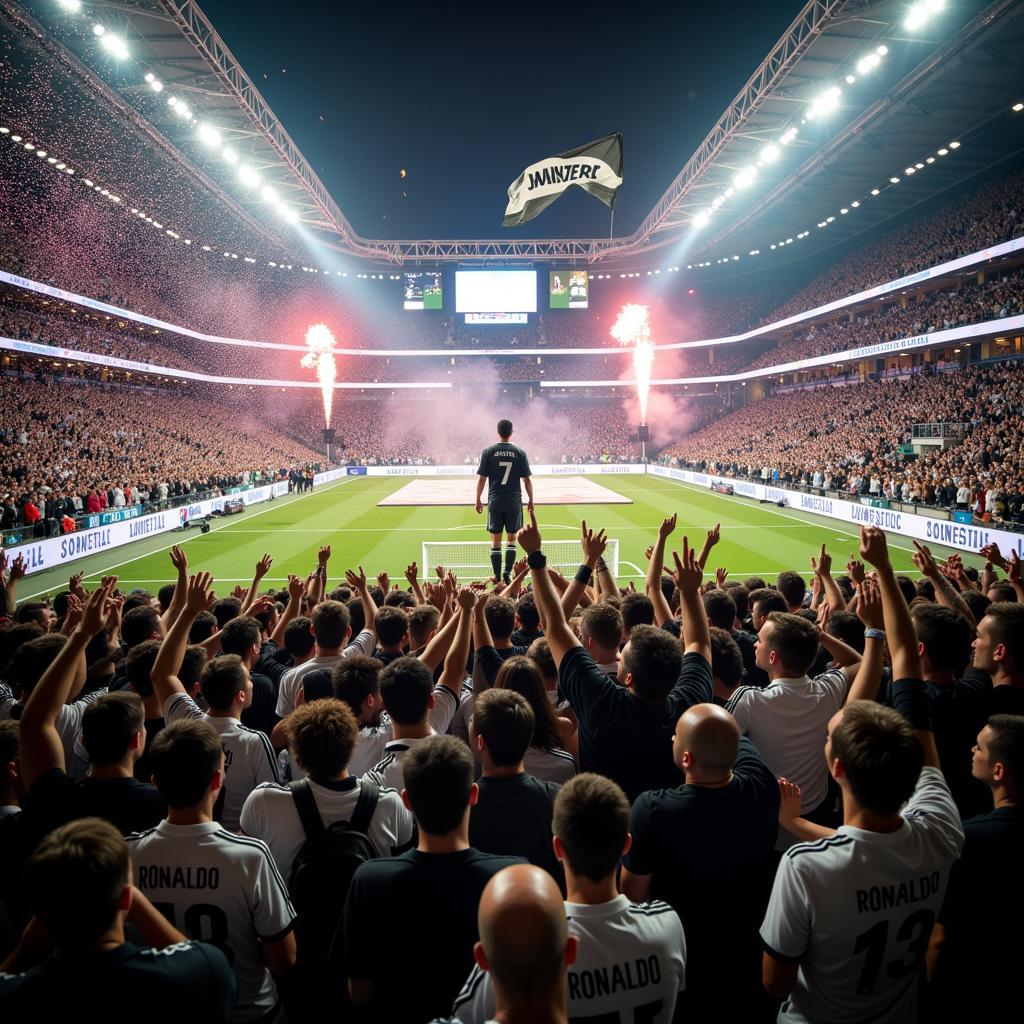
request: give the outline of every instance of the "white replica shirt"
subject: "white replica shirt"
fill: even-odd
[[[241,825],[243,834],[264,840],[269,848],[280,873],[285,879],[289,879],[294,858],[307,839],[290,788],[276,783],[267,783],[258,787],[249,797],[242,812]],[[413,836],[414,820],[395,790],[382,788],[368,831],[368,837],[381,858],[392,855],[393,851],[407,845]],[[351,775],[344,779],[327,785],[308,780],[322,822],[328,828],[337,821],[350,821],[355,809],[361,785],[360,780]]]
[[[293,929],[295,914],[284,883],[264,842],[234,835],[215,822],[190,825],[173,825],[164,820],[155,829],[127,836],[135,884],[173,924],[193,939],[209,942],[224,951],[238,979],[238,1000],[233,1020],[237,1022],[254,1021],[270,1011],[279,1000],[272,976],[263,964],[258,940],[272,942],[282,939]]]
[[[412,747],[422,742],[424,738],[405,738],[389,740],[386,744],[384,756],[380,762],[366,774],[366,778],[373,779],[380,788],[387,787],[400,793],[404,786],[403,764],[404,756]]]
[[[202,719],[208,721],[218,732],[225,757],[224,797],[218,820],[228,830],[237,832],[243,806],[249,794],[263,782],[279,782],[277,760],[272,746],[265,733],[246,727],[236,718],[212,717],[202,711],[188,694],[180,692],[171,695],[164,705],[164,720],[169,725],[182,719]]]
[[[782,857],[761,931],[762,942],[776,959],[800,963],[795,989],[779,1011],[779,1024],[864,1022],[900,1024],[915,1020],[919,977],[935,918],[941,908],[952,864],[958,858],[964,837],[959,815],[940,769],[924,767],[913,795],[901,813],[904,823],[895,833],[882,834],[842,825],[834,837],[792,846]]]
[[[567,1007],[569,1020],[643,1021],[652,1024],[671,1024],[678,995],[685,987],[685,938],[678,914],[666,903],[659,901],[634,905],[622,894],[611,901],[597,905],[565,904],[569,930],[579,941],[577,961],[566,971]],[[475,965],[453,1006],[453,1017],[464,1024],[482,1024],[496,1012],[495,1000],[490,976]]]
[[[284,718],[294,710],[302,679],[307,673],[318,670],[331,669],[345,658],[356,654],[371,655],[374,647],[374,633],[363,629],[356,638],[337,655],[317,656],[285,672],[281,678],[276,709],[276,713],[279,718]]]
[[[828,772],[824,754],[828,721],[843,706],[848,687],[843,669],[832,669],[814,678],[776,679],[763,689],[745,686],[737,689],[726,705],[740,726],[756,745],[772,773],[798,784],[802,790],[801,812],[805,814],[816,809],[827,796]],[[778,848],[784,848],[794,841],[789,836]],[[789,835],[780,830],[780,841]]]
[[[572,754],[562,748],[553,748],[549,750],[531,746],[527,750],[524,756],[524,768],[527,774],[544,781],[559,784],[565,783],[577,774],[576,762]]]

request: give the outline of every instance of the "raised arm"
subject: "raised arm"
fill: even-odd
[[[305,583],[299,576],[292,574],[288,576],[288,584],[287,588],[289,599],[284,611],[279,617],[277,625],[269,639],[276,643],[279,647],[283,645],[285,633],[289,624],[300,615],[302,598],[305,590]]]
[[[7,579],[5,585],[9,614],[13,615],[16,608],[16,596],[17,584],[27,573],[24,556],[20,553],[10,564]]]
[[[912,557],[916,565],[924,577],[930,581],[934,587],[937,603],[949,608],[964,617],[974,630],[977,625],[975,616],[957,588],[942,574],[929,548],[914,540],[916,551]]]
[[[455,637],[445,659],[444,668],[439,684],[458,695],[466,675],[466,667],[468,661],[473,612],[478,600],[476,592],[468,588],[462,588],[457,595],[458,611],[456,619]]]
[[[581,543],[583,555],[583,561],[575,576],[562,595],[561,603],[563,611],[568,617],[579,603],[593,574],[598,562],[606,547],[605,532],[601,530],[595,534],[594,529],[588,529],[585,519],[581,524]]]
[[[1024,581],[1022,581],[1021,567],[1021,563],[1016,551],[1014,549],[1011,553],[1007,568],[1007,579],[1014,588],[1018,602],[1024,603]]]
[[[532,476],[527,476],[522,478],[528,501],[527,507],[528,511],[534,511],[534,494],[532,480]]]
[[[419,659],[430,668],[431,672],[435,671],[445,658],[451,647],[458,623],[458,616],[452,614],[445,623],[438,628],[428,642]]]
[[[682,557],[676,552],[672,552],[675,563],[674,580],[680,595],[681,621],[681,632],[685,653],[698,653],[711,663],[711,646],[708,620],[700,594],[703,571],[687,538],[683,536]]]
[[[364,629],[369,631],[375,635],[375,619],[377,611],[377,607],[368,587],[366,573],[360,564],[357,574],[351,570],[346,570],[346,579],[350,587],[354,589],[360,598],[364,614]]]
[[[531,567],[531,576],[536,603],[545,624],[545,633],[556,667],[560,665],[562,660],[569,651],[581,645],[569,626],[545,564]],[[529,558],[541,550],[542,539],[537,522],[535,512],[530,510],[530,524],[520,531],[518,539]]]
[[[151,672],[151,681],[161,709],[173,694],[186,692],[177,674],[185,655],[190,630],[198,614],[202,611],[211,609],[216,600],[212,587],[212,576],[208,573],[197,573],[189,578],[186,593],[185,605],[168,632],[159,650]]]
[[[245,617],[256,600],[260,583],[270,570],[273,560],[269,554],[265,553],[256,565],[253,580],[243,601],[239,614]]]
[[[707,535],[701,550],[696,560],[701,570],[706,566],[707,560],[713,547],[720,541],[720,523],[716,523],[714,527],[707,531]]]
[[[875,567],[882,600],[884,622],[891,657],[894,684],[893,703],[910,721],[924,749],[924,765],[939,767],[938,751],[928,717],[926,699],[923,693],[922,668],[909,608],[897,583],[890,561],[884,532],[876,527],[861,527],[860,553],[863,559]],[[905,687],[898,686],[901,680],[909,680]],[[899,693],[900,688],[907,691],[904,696]]]
[[[664,553],[667,539],[675,529],[678,515],[674,514],[664,519],[660,525],[657,540],[652,550],[647,572],[645,586],[647,594],[654,607],[655,624],[660,626],[672,619],[672,612],[661,586],[661,579],[664,567]]]
[[[105,627],[110,610],[111,595],[117,583],[117,577],[105,577],[99,589],[90,596],[83,611],[82,618],[33,689],[22,711],[19,724],[21,777],[26,790],[45,772],[54,768],[65,769],[64,747],[55,725],[61,708],[66,702],[79,669],[84,673],[84,652],[90,640]]]
[[[871,578],[866,578],[861,585],[857,613],[866,630],[864,654],[860,662],[856,676],[848,692],[846,701],[865,700],[876,700],[881,679],[885,642],[885,636],[870,633],[883,631],[884,621],[880,589],[877,582]]]
[[[170,551],[170,560],[176,571],[177,577],[172,598],[167,609],[161,617],[165,633],[177,617],[184,605],[188,579],[188,561],[186,553],[180,546],[176,545]]]
[[[405,577],[410,586],[415,597],[418,605],[423,605],[427,603],[418,577],[418,563],[414,561],[405,568]]]
[[[827,551],[824,542],[821,546],[818,558],[811,556],[811,567],[821,584],[823,598],[829,605],[832,612],[845,610],[846,602],[839,588],[831,574],[832,557]]]

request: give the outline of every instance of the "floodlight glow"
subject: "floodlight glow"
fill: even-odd
[[[920,170],[924,168],[924,164],[920,162],[918,162],[914,165],[916,170]]]
[[[188,105],[183,100],[179,100],[173,108],[176,115],[183,119],[187,120],[191,119],[191,111]]]
[[[905,174],[908,176],[915,174],[915,168],[911,166],[905,167]]]
[[[228,163],[234,165],[238,163],[239,158],[236,152],[231,148],[226,146],[221,151],[222,158]]]
[[[101,46],[113,55],[117,59],[126,59],[129,55],[129,50],[124,40],[120,37],[112,33],[110,34],[105,34],[101,36]]]
[[[857,78],[852,74],[847,74],[845,77],[845,82],[848,84],[854,84]]]
[[[197,134],[200,141],[205,145],[212,147],[217,147],[222,145],[222,138],[220,132],[212,126],[207,124],[201,124],[198,129]]]
[[[870,191],[872,196],[877,196],[880,194],[880,190],[878,188],[874,188]]]
[[[943,157],[948,154],[949,150],[944,147],[937,151],[938,155]]]
[[[755,166],[747,166],[739,171],[733,178],[733,183],[736,188],[741,189],[747,187],[755,181],[757,176],[757,172]]]
[[[900,179],[900,178],[896,176],[893,176],[889,178],[890,183],[895,184],[899,183]]]
[[[275,189],[269,185],[264,185],[261,191],[261,198],[265,201],[271,203],[275,203],[279,201],[279,198]]]
[[[155,75],[151,72],[147,72],[144,77],[144,80],[148,83],[152,83],[155,79]]]
[[[762,148],[760,155],[761,160],[768,165],[772,163],[779,157],[779,148],[775,145],[770,143]]]
[[[813,101],[806,115],[808,119],[812,119],[820,115],[829,113],[838,105],[841,94],[841,89],[837,86],[833,86],[821,94]]]
[[[884,57],[889,52],[888,47],[882,44],[877,47],[875,52],[880,56]]]
[[[949,148],[953,150],[960,148],[961,143],[958,141],[953,141],[949,144]]]
[[[260,177],[258,173],[250,167],[244,165],[239,168],[238,173],[239,180],[245,185],[249,187],[254,187],[259,185],[260,181]]]
[[[904,21],[904,27],[909,31],[915,31],[925,25],[933,16],[941,11],[945,5],[944,0],[918,0],[910,9]]]
[[[164,87],[162,82],[158,79],[153,78],[155,79],[149,83],[150,87],[154,92],[159,93],[163,90]]]
[[[59,6],[71,13],[78,13],[82,7],[81,0],[57,0]]]
[[[282,218],[286,220],[289,223],[294,224],[298,222],[299,218],[297,213],[289,207],[283,205],[278,207],[278,212]]]
[[[928,157],[927,157],[925,162],[928,164],[931,164],[935,162],[935,157],[930,156]]]
[[[851,204],[852,209],[853,208],[859,208],[861,202],[857,201],[853,201]]]
[[[707,210],[702,210],[694,217],[694,223],[697,228],[703,228],[708,224],[711,218],[711,211]]]
[[[31,151],[35,149],[34,143],[28,142],[24,144],[24,148],[29,151]]]
[[[794,126],[789,127],[779,140],[782,145],[786,145],[794,139],[798,133],[798,129]]]
[[[1018,102],[1013,105],[1012,109],[1015,113],[1024,110],[1024,102]]]
[[[47,151],[43,149],[38,149],[36,152],[37,157],[41,158],[47,156]]]
[[[106,30],[102,24],[97,23],[93,25],[92,31],[95,36],[101,37],[105,34]]]
[[[863,75],[872,70],[879,65],[881,61],[881,57],[876,52],[867,55],[858,61],[856,66],[858,73]]]
[[[845,207],[842,207],[840,211],[840,215],[845,215],[849,213],[849,208]]]

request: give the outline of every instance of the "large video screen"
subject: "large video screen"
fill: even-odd
[[[456,271],[456,311],[460,313],[532,313],[537,311],[537,284],[535,271],[481,270],[477,271]]]
[[[403,309],[408,310],[430,309],[439,310],[443,309],[442,282],[441,273],[404,273],[403,278]]]
[[[556,270],[549,273],[549,303],[551,309],[588,309],[588,272],[581,270]]]

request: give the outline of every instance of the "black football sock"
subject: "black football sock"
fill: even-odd
[[[493,575],[495,578],[499,577],[501,570],[501,553],[500,548],[492,548],[490,556],[493,571]]]
[[[516,548],[514,544],[507,544],[505,551],[505,575],[507,576],[511,574],[512,568],[515,561]]]

